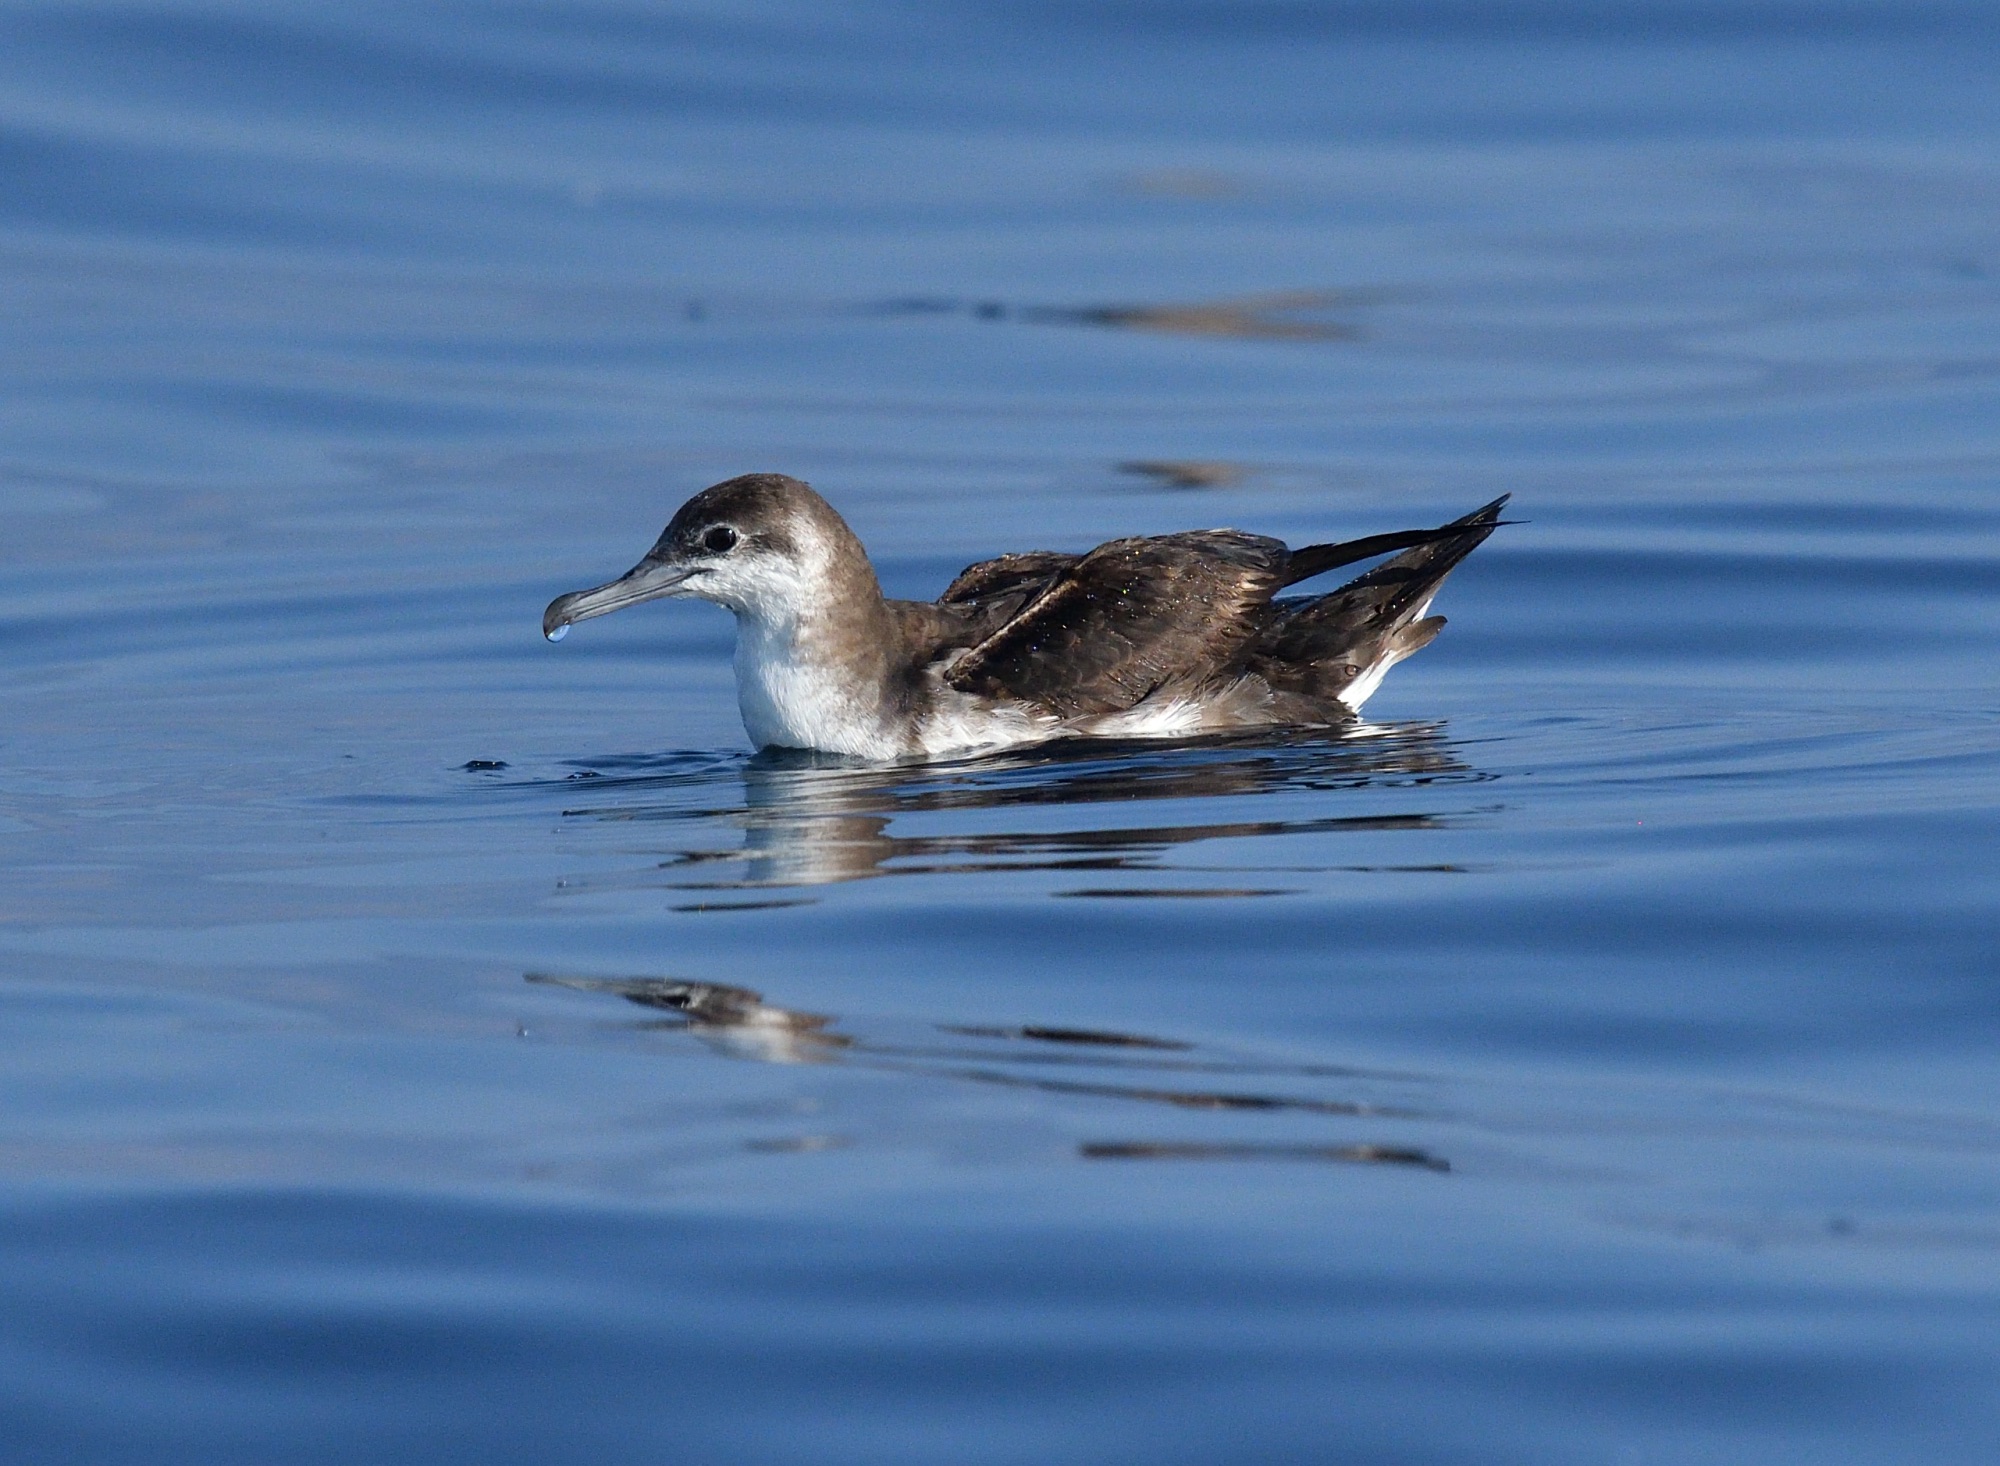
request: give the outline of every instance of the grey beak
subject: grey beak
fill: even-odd
[[[650,556],[625,575],[602,586],[558,596],[546,609],[543,622],[543,636],[552,641],[560,640],[570,625],[645,601],[680,594],[686,581],[701,567],[678,559],[656,559]]]

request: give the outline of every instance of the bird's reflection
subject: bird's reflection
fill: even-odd
[[[1205,1051],[1195,1043],[1135,1034],[1045,1025],[933,1024],[916,1037],[838,1031],[831,1016],[780,1007],[749,988],[665,977],[606,978],[529,972],[526,981],[615,996],[674,1016],[640,1026],[685,1033],[725,1056],[774,1064],[834,1063],[925,1078],[1025,1090],[1071,1099],[1123,1101],[1184,1111],[1411,1121],[1427,1118],[1423,1110],[1383,1100],[1413,1086],[1413,1076],[1332,1066],[1266,1061]],[[1084,1159],[1154,1158],[1175,1159],[1314,1159],[1450,1169],[1442,1159],[1406,1144],[1277,1142],[1232,1138],[1091,1140],[1077,1147]],[[1338,1083],[1345,1094],[1301,1093],[1300,1088]]]
[[[628,978],[608,979],[529,973],[526,981],[615,994],[641,1006],[666,1010],[679,1016],[664,1026],[684,1030],[729,1056],[775,1063],[822,1062],[852,1041],[830,1030],[830,1016],[782,1008],[764,1002],[758,991],[735,986],[662,978]]]
[[[968,315],[981,321],[1065,325],[1204,338],[1297,342],[1343,342],[1358,339],[1361,330],[1348,320],[1332,318],[1331,313],[1369,302],[1375,296],[1356,291],[1313,288],[1183,302],[1130,302],[1056,306],[930,296],[904,296],[874,302],[863,308],[870,314],[893,316],[935,316]]]
[[[741,827],[741,845],[725,849],[691,843],[661,853],[673,885],[686,889],[809,886],[892,875],[1029,870],[1105,871],[1153,868],[1168,850],[1204,841],[1317,832],[1427,829],[1450,819],[1432,810],[1193,821],[1096,821],[1081,829],[913,831],[891,827],[980,811],[1157,806],[1160,801],[1216,801],[1286,793],[1309,794],[1370,787],[1408,789],[1479,782],[1485,777],[1459,759],[1434,724],[1363,725],[1287,736],[1180,743],[1057,744],[982,759],[915,766],[862,766],[825,755],[767,752],[739,764],[741,804],[718,805],[719,769],[651,768],[642,760],[587,771],[605,798],[564,812],[573,818],[644,823],[726,822]]]

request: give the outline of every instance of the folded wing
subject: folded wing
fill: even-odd
[[[1285,579],[1289,553],[1279,540],[1228,529],[1111,541],[1081,557],[1044,554],[1013,556],[969,568],[946,594],[945,601],[998,607],[1013,601],[1020,609],[944,669],[945,683],[969,694],[1028,702],[1064,719],[1121,712],[1158,693],[1198,688],[1240,667],[1265,623],[1264,610]]]

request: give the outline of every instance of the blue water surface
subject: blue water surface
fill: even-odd
[[[0,1406],[0,1459],[41,1462],[1885,1463],[1985,1462],[2000,1446],[2000,89],[2000,11],[1968,0],[1473,0],[859,4],[0,3]],[[1307,542],[1440,521],[1510,492],[1515,516],[1444,588],[1450,627],[1337,733],[1049,748],[913,769],[750,753],[736,713],[726,615],[689,602],[650,606],[541,642],[547,599],[623,571],[696,488],[753,469],[808,477],[852,520],[894,595],[930,596],[975,558],[1220,523]]]

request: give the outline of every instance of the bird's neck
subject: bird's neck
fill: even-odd
[[[894,693],[895,628],[872,571],[808,597],[737,609],[735,667],[741,712],[746,730],[755,745],[818,749],[872,758],[891,758],[906,751]]]

